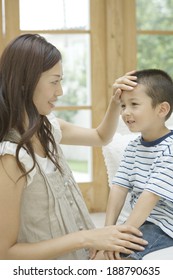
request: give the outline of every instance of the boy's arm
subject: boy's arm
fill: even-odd
[[[109,197],[108,200],[107,208],[106,213],[106,217],[105,224],[106,226],[115,224],[118,218],[125,201],[128,192],[128,188],[122,187],[117,185],[113,185],[110,191]]]
[[[139,228],[146,220],[149,215],[160,198],[159,196],[151,192],[147,191],[143,191],[138,200],[133,210],[127,219],[125,223],[136,227]]]

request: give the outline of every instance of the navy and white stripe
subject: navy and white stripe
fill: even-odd
[[[143,191],[143,190],[147,190],[160,196],[160,199],[155,207],[150,214],[147,220],[152,222],[156,224],[161,227],[163,231],[173,238],[173,130],[165,136],[155,141],[150,142],[146,142],[140,137],[134,140],[129,143],[126,149],[119,168],[116,174],[113,179],[112,184],[122,186],[130,189],[131,193],[131,197],[132,209],[139,196]]]

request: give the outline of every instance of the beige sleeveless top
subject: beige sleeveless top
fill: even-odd
[[[24,189],[23,193],[21,209],[20,225],[18,238],[18,242],[27,243],[38,242],[43,240],[47,240],[65,235],[77,231],[85,229],[90,229],[94,227],[81,193],[74,179],[71,171],[67,164],[59,145],[57,143],[59,162],[63,170],[63,176],[57,169],[47,175],[38,164],[32,174],[32,179],[28,179],[27,185]],[[56,259],[69,260],[84,260],[89,258],[88,250],[80,249],[64,255]],[[13,135],[10,135],[9,139],[3,143],[0,144],[0,154],[8,154],[16,148],[16,144],[12,142]],[[29,156],[23,149],[21,152],[20,158],[25,166],[29,168],[26,163]]]

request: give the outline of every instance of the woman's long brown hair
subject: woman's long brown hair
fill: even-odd
[[[36,133],[42,145],[48,158],[54,163],[57,168],[61,171],[57,155],[57,147],[51,129],[51,125],[47,117],[39,114],[36,107],[33,102],[33,93],[42,73],[50,69],[62,59],[61,54],[57,48],[48,42],[41,36],[37,34],[25,34],[18,37],[11,42],[9,44],[5,49],[0,60],[0,142],[2,142],[7,136],[11,130],[16,130],[20,137],[17,144],[16,155],[17,164],[24,174],[25,175],[31,171],[36,166],[36,160],[31,140],[31,139]],[[26,149],[33,159],[33,165],[29,172],[25,171],[19,159],[19,152],[22,147]],[[25,119],[26,113],[28,117],[28,125],[26,128]]]

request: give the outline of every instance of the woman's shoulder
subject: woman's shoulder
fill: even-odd
[[[22,171],[20,169],[17,164],[16,157],[12,155],[8,154],[4,154],[6,155],[0,155],[0,167],[1,181],[10,182],[10,181],[14,183],[17,182],[19,178],[23,175]]]
[[[8,155],[15,156],[16,152],[17,144],[7,140],[3,141],[0,143],[0,156]]]
[[[17,162],[16,159],[16,154],[17,144],[10,141],[4,141],[0,143],[0,153],[1,163],[3,164],[4,160],[6,165],[8,170],[9,170],[9,167],[17,170],[18,168]],[[21,148],[19,152],[19,160],[23,166],[26,172],[30,170],[31,169],[33,165],[33,161],[32,159],[24,148]],[[27,184],[28,186],[31,182],[36,171],[35,169],[28,174],[27,179]],[[3,158],[3,162],[2,160]]]

